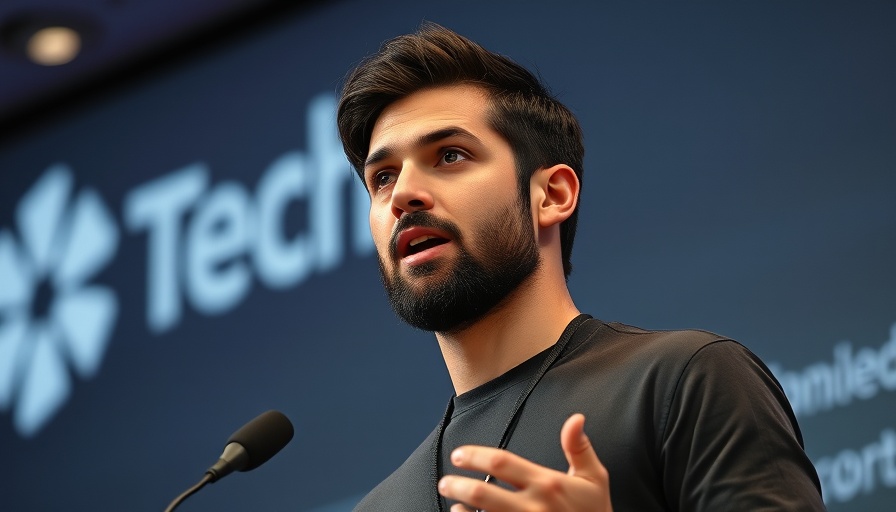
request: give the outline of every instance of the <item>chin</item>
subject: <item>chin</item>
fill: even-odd
[[[438,264],[434,261],[429,261],[416,265],[407,267],[405,271],[405,278],[407,279],[432,277],[437,275],[446,266]]]

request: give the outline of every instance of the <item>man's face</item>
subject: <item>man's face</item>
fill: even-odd
[[[487,122],[489,103],[483,90],[466,84],[423,90],[388,105],[374,125],[363,177],[371,196],[370,227],[377,250],[382,277],[393,308],[407,323],[422,329],[443,332],[459,331],[484,316],[522,283],[540,263],[528,197],[519,197],[514,159],[510,146]]]

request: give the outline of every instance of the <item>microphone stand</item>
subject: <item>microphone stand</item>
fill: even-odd
[[[198,491],[208,483],[214,481],[214,475],[210,473],[206,473],[200,481],[192,487],[185,491],[171,502],[165,510],[165,512],[173,512],[177,506],[178,506],[190,496]]]

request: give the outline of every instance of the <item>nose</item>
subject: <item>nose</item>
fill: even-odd
[[[428,181],[424,172],[410,164],[404,166],[397,178],[392,193],[392,214],[399,219],[403,214],[423,210],[427,210],[433,207],[433,197],[427,185]]]

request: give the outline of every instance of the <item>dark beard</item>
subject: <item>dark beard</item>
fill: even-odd
[[[397,267],[391,277],[387,275],[382,258],[379,262],[382,279],[391,304],[396,313],[407,323],[422,330],[440,332],[458,332],[470,326],[490,312],[533,273],[540,263],[538,248],[535,241],[527,202],[522,209],[506,208],[475,227],[476,254],[486,255],[480,261],[467,249],[459,230],[454,224],[437,218],[425,211],[413,212],[402,217],[396,225],[395,233],[412,226],[431,227],[449,233],[458,250],[458,257],[451,268],[444,268],[445,262],[432,261],[413,267],[412,276],[421,278],[441,272],[445,277],[417,292],[401,274]],[[397,262],[395,239],[390,244],[390,257]]]

